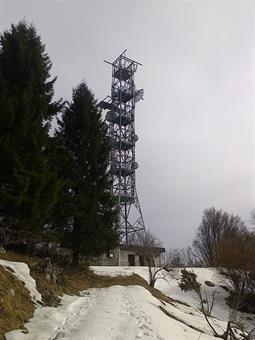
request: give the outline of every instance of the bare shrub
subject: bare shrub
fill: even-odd
[[[162,241],[160,241],[150,230],[147,230],[136,233],[132,238],[130,238],[128,243],[132,245],[142,246],[153,247],[161,247],[162,245]]]
[[[231,286],[231,292],[229,300],[230,305],[235,309],[248,312],[255,312],[255,241],[255,237],[254,233],[246,232],[241,232],[231,237],[222,239],[219,243],[218,252],[218,263],[221,273],[225,275]]]
[[[213,291],[212,297],[209,303],[208,296],[206,290],[202,291],[201,284],[197,281],[197,277],[194,272],[183,269],[181,279],[179,285],[182,290],[187,291],[194,290],[198,295],[201,307],[201,311],[205,318],[207,323],[213,332],[214,336],[226,340],[250,340],[254,339],[253,335],[255,331],[255,329],[251,330],[249,333],[244,331],[244,325],[239,323],[235,323],[231,320],[228,321],[225,329],[222,334],[218,333],[210,319],[211,313],[215,302],[215,298],[216,290]]]
[[[165,263],[168,268],[177,268],[194,267],[198,266],[198,263],[197,258],[192,248],[190,247],[186,247],[188,248],[171,248],[166,252]]]

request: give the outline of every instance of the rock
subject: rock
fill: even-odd
[[[15,272],[11,267],[7,266],[5,266],[5,269],[12,273],[16,273]]]
[[[210,281],[205,281],[205,284],[210,287],[215,287],[215,284]]]
[[[34,267],[35,270],[41,273],[50,273],[51,269],[51,262],[49,257],[42,259],[38,260],[38,261]]]
[[[36,303],[42,306],[43,307],[45,307],[45,303],[41,301],[37,300],[36,299]]]
[[[224,285],[220,285],[221,288],[225,290],[225,291],[229,293],[230,292],[230,288],[228,286]]]
[[[43,299],[46,305],[52,307],[58,307],[58,306],[60,302],[60,298],[56,295],[55,295],[53,291],[49,290],[51,291],[46,292],[48,293],[44,295]]]
[[[15,293],[14,289],[9,289],[9,292],[12,297],[15,297]]]
[[[6,251],[1,245],[0,247],[0,254],[5,254],[6,252]]]
[[[45,277],[47,281],[51,281],[51,277],[50,273],[46,273],[45,276]]]
[[[81,293],[80,291],[80,296],[89,296],[90,294],[90,292],[82,291]],[[162,302],[162,301],[161,300],[161,302]]]
[[[56,269],[52,264],[50,258],[46,258],[38,261],[34,267],[35,270],[41,273],[45,273],[45,277],[48,281],[56,283],[58,279],[58,273]]]
[[[58,277],[56,273],[56,272],[53,271],[51,274],[51,281],[54,281],[52,282],[57,283],[58,279]]]

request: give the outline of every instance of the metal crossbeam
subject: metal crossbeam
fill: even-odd
[[[119,213],[118,226],[121,236],[121,242],[125,244],[131,244],[136,234],[145,231],[145,226],[139,201],[136,188],[136,183],[135,172],[138,167],[135,157],[135,147],[138,137],[135,133],[135,107],[137,102],[143,98],[143,90],[135,90],[134,75],[140,63],[126,57],[126,50],[112,63],[105,61],[112,66],[112,77],[111,94],[98,104],[100,108],[107,111],[105,117],[108,124],[108,132],[111,138],[112,146],[109,158],[110,171],[113,182],[112,190],[114,195],[118,197],[118,207]]]

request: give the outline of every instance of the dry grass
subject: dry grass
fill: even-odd
[[[59,279],[57,283],[50,282],[46,279],[45,275],[34,270],[34,267],[38,260],[37,258],[18,254],[10,252],[6,252],[8,253],[0,255],[1,258],[10,261],[24,262],[27,263],[31,270],[31,274],[37,282],[37,290],[44,296],[49,290],[60,296],[67,294],[74,295],[79,294],[79,291],[90,288],[101,288],[116,285],[120,285],[124,286],[131,285],[138,285],[147,289],[155,297],[160,300],[167,302],[172,302],[172,300],[156,289],[149,286],[145,280],[138,275],[134,274],[130,276],[120,276],[114,277],[98,275],[95,274],[87,268],[60,267],[56,265],[56,269],[59,274]]]
[[[0,265],[0,340],[4,339],[4,333],[13,329],[20,328],[27,321],[33,316],[34,306],[30,298],[29,292],[24,286],[24,284],[9,272]]]
[[[16,262],[22,262],[27,263],[30,268],[37,262],[37,259],[34,257],[20,254],[8,251],[9,252],[3,253],[5,254],[0,254],[0,258],[4,260]]]
[[[84,289],[91,288],[98,288],[109,287],[115,285],[120,285],[124,286],[133,285],[138,285],[143,287],[149,291],[153,296],[161,301],[168,302],[168,303],[173,301],[170,298],[166,296],[158,290],[149,286],[147,282],[143,278],[136,274],[128,276],[119,276],[115,277],[96,275],[92,271],[88,270],[78,271],[80,270],[70,270],[66,272],[67,276],[64,276],[63,292],[69,294],[75,294]]]
[[[10,261],[23,262],[27,263],[31,270],[31,274],[36,281],[38,291],[42,294],[44,303],[48,306],[52,295],[57,296],[62,296],[63,294],[78,295],[81,290],[92,288],[101,288],[116,285],[128,286],[129,285],[138,285],[143,287],[149,291],[153,296],[163,302],[173,303],[173,301],[155,288],[150,287],[144,279],[137,275],[112,277],[97,275],[88,269],[84,268],[63,267],[55,266],[58,273],[58,279],[56,283],[49,281],[43,273],[39,273],[35,268],[38,258],[8,252],[5,254],[1,254],[0,258]],[[3,334],[9,330],[19,328],[33,315],[34,307],[29,295],[23,284],[10,273],[5,270],[1,269],[0,274],[0,299],[1,303],[0,318],[0,340],[3,340]],[[5,293],[10,286],[15,290],[16,294],[15,299]],[[4,306],[5,314],[1,314],[2,304]]]

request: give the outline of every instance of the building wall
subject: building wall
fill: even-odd
[[[134,255],[135,257],[135,266],[140,266],[140,259],[139,255],[137,255],[135,251],[127,250],[120,250],[119,255],[119,265],[122,266],[129,266],[128,255]],[[160,256],[156,255],[153,256],[154,262],[156,267],[160,267],[161,265],[161,261]],[[145,260],[145,266],[147,263],[146,258]]]
[[[156,267],[160,267],[161,265],[161,259],[160,255],[158,256],[154,256],[155,265]]]
[[[110,252],[110,254],[108,254],[104,253],[103,255],[96,257],[95,257],[91,260],[92,264],[91,262],[92,265],[105,266],[118,266],[119,264],[119,248],[117,248]]]
[[[128,257],[128,255],[134,255],[135,257],[135,265],[139,265],[139,257],[137,256],[135,251],[124,250],[120,250],[119,255],[119,265],[122,266],[129,266]]]
[[[128,255],[133,255],[134,257],[134,265],[136,266],[140,266],[140,258],[136,251],[134,250],[126,250],[117,248],[113,250],[108,254],[104,253],[104,254],[98,257],[96,257],[91,260],[92,264],[92,265],[111,266],[129,266],[129,262]],[[161,259],[160,255],[154,255],[153,257],[155,266],[160,268],[161,264]],[[147,262],[146,258],[144,258],[144,264],[146,267],[147,263]]]

